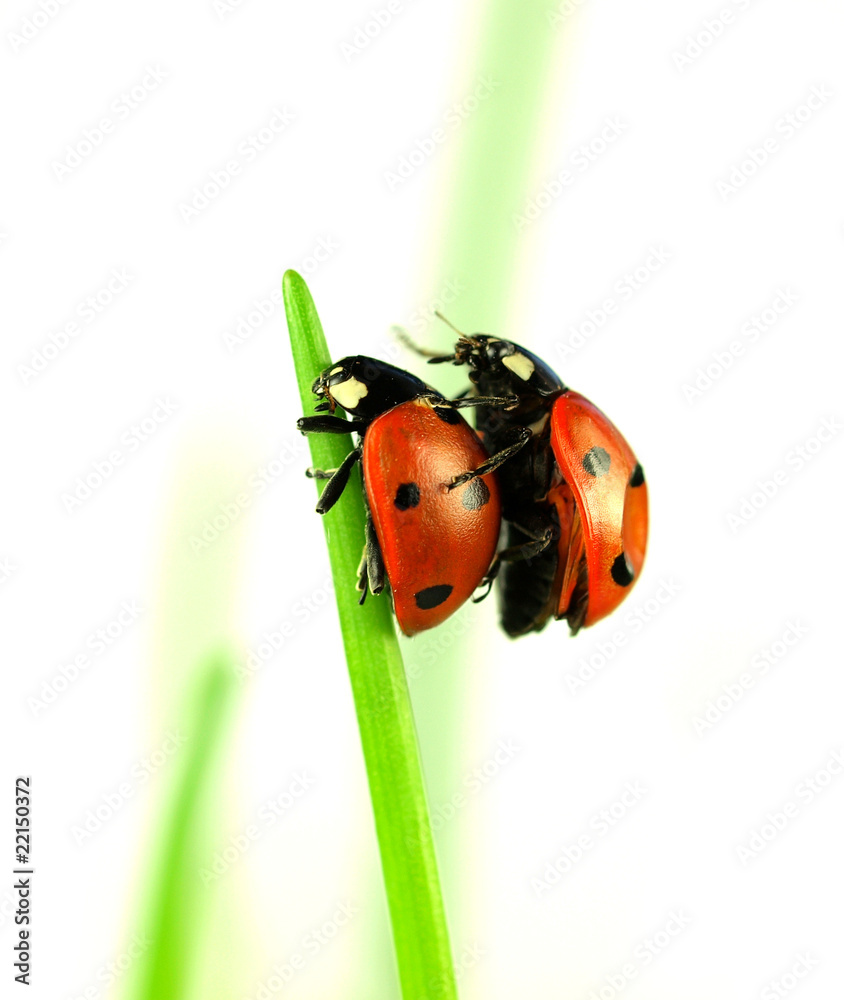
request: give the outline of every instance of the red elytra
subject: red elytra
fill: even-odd
[[[554,401],[551,413],[551,445],[564,482],[554,487],[549,495],[557,510],[561,525],[558,618],[566,614],[582,560],[587,561],[588,605],[584,625],[588,627],[611,613],[624,600],[629,582],[638,577],[644,561],[648,530],[648,508],[647,487],[634,453],[618,429],[595,405],[578,393],[567,390]]]
[[[375,418],[367,428],[363,443],[362,468],[366,494],[392,592],[395,614],[401,630],[408,636],[440,624],[471,596],[485,574],[495,553],[501,520],[500,492],[493,474],[479,476],[449,491],[447,487],[456,476],[487,461],[487,452],[465,420],[455,411],[450,411],[448,421],[434,411],[429,400],[422,398],[400,404]]]

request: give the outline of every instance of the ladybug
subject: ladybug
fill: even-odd
[[[566,387],[553,370],[535,355],[512,341],[481,334],[461,335],[453,354],[431,357],[431,363],[467,364],[473,388],[483,396],[518,397],[517,405],[479,404],[477,411],[477,431],[489,450],[510,449],[507,464],[501,471],[502,515],[508,526],[506,548],[497,555],[484,581],[490,586],[500,571],[502,627],[512,637],[543,629],[550,618],[566,619],[573,635],[581,628],[595,624],[619,606],[642,570],[648,533],[648,499],[643,470],[627,442],[615,425],[590,400]]]
[[[408,637],[442,623],[473,594],[494,561],[500,530],[502,502],[493,470],[512,453],[512,449],[491,458],[458,409],[474,405],[515,406],[515,396],[448,400],[415,376],[389,364],[364,356],[349,356],[329,367],[313,383],[312,391],[321,402],[316,408],[323,413],[298,420],[300,432],[357,433],[360,441],[335,471],[309,470],[311,478],[328,479],[316,508],[321,515],[328,512],[343,492],[354,464],[361,461],[367,515],[364,552],[358,584],[362,604],[368,590],[377,595],[388,585],[399,627]],[[337,406],[353,417],[350,421],[333,415]]]

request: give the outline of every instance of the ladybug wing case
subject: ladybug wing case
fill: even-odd
[[[456,410],[432,406],[430,400],[418,399],[398,405],[375,419],[365,431],[362,461],[364,484],[393,599],[394,609],[400,627],[407,636],[440,624],[470,597],[486,573],[495,554],[501,519],[501,506],[497,484],[492,474],[476,478],[450,492],[446,487],[457,476],[480,465],[489,456],[474,432]]]
[[[647,489],[641,467],[623,436],[607,417],[585,397],[569,389],[554,402],[551,420],[551,444],[564,479],[573,491],[582,526],[588,585],[588,603],[583,624],[588,626],[603,618],[619,605],[640,573],[644,558],[648,529]],[[566,615],[565,589],[557,617]]]

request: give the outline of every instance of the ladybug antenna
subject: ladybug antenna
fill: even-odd
[[[439,352],[429,350],[418,345],[404,328],[398,325],[393,325],[390,329],[391,334],[403,345],[408,349],[423,357],[430,358],[440,358],[441,356]],[[445,360],[452,360],[450,354]]]
[[[466,340],[471,339],[461,331],[437,309],[435,315],[444,322],[462,339]]]

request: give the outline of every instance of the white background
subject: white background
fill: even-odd
[[[495,333],[523,341],[613,417],[635,448],[649,478],[652,524],[646,572],[616,616],[570,640],[562,623],[512,644],[496,631],[493,602],[480,607],[468,641],[457,624],[406,645],[425,760],[433,762],[444,739],[436,706],[439,687],[459,692],[457,752],[429,780],[462,997],[771,998],[773,980],[804,1000],[841,994],[840,904],[844,733],[841,722],[841,284],[841,12],[798,2],[642,4],[587,0],[552,30],[570,34],[537,176],[552,179],[614,117],[624,130],[524,232],[515,325]],[[225,841],[303,772],[314,784],[229,873],[238,898],[216,918],[239,928],[217,959],[231,971],[232,996],[250,996],[343,901],[359,912],[278,994],[293,997],[396,996],[367,795],[336,621],[330,604],[303,624],[296,602],[323,601],[327,564],[296,420],[300,413],[279,305],[236,347],[225,340],[293,267],[306,274],[334,352],[385,355],[390,323],[407,323],[438,294],[416,280],[438,165],[460,149],[441,150],[393,192],[385,177],[460,95],[454,79],[476,11],[443,2],[406,3],[365,50],[348,59],[341,48],[371,16],[371,3],[282,4],[248,0],[227,12],[206,1],[136,6],[69,0],[23,45],[13,37],[41,8],[18,0],[3,7],[1,272],[3,467],[0,608],[6,657],[2,725],[5,816],[17,772],[35,776],[37,879],[36,997],[102,997],[99,971],[131,941],[149,840],[163,797],[165,778],[146,781],[96,835],[79,844],[71,831],[164,737],[151,666],[174,501],[201,452],[235,485],[280,456],[271,485],[244,512],[243,562],[228,632],[248,650],[283,620],[299,622],[292,637],[246,686],[230,750],[236,789],[219,802]],[[30,704],[127,600],[144,611],[44,712]],[[294,119],[189,222],[179,208],[280,110]],[[130,274],[128,284],[57,353],[48,347],[88,296],[107,286],[113,269]],[[69,511],[62,497],[118,447],[124,460],[91,496]],[[55,168],[105,115],[115,127],[62,179]],[[646,790],[604,836],[597,817],[630,783]],[[607,297],[617,310],[580,348],[560,351]],[[1,887],[3,977],[11,981],[10,874]],[[628,273],[655,260],[652,247],[666,259],[632,295],[616,290]],[[745,325],[777,302],[794,301],[755,337]],[[147,82],[146,98],[127,114],[120,95]],[[677,65],[690,37],[709,30],[699,55]],[[563,852],[591,831],[591,846],[573,866]],[[154,413],[155,432],[132,446],[133,426]],[[685,389],[711,364],[711,384],[691,400]],[[744,182],[732,192],[716,187],[746,160]],[[738,854],[764,826],[768,838],[754,858]],[[674,914],[684,914],[653,953],[647,945]],[[421,339],[445,347],[447,334],[425,321]],[[11,827],[6,822],[0,870],[12,869]],[[483,323],[454,304],[448,314],[470,330]],[[41,373],[25,372],[45,346],[54,355]],[[813,967],[801,980],[787,975],[802,953]],[[466,777],[484,764],[492,776],[479,787]],[[450,819],[445,805],[457,791],[469,792]],[[785,830],[765,826],[792,803]],[[334,248],[321,264],[309,259],[320,243]],[[763,674],[759,655],[773,648],[775,663]],[[771,138],[765,164],[747,160]],[[562,874],[540,892],[550,864]],[[712,728],[698,732],[709,703]]]

